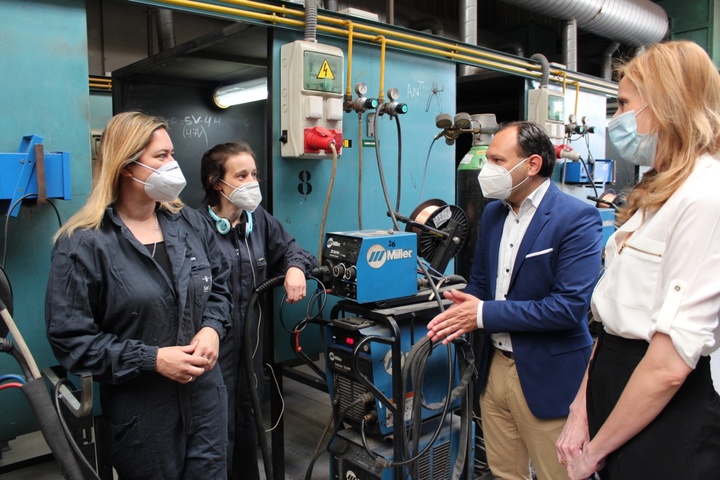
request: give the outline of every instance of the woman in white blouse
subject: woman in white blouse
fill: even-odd
[[[720,399],[713,386],[708,355],[718,348],[720,291],[720,76],[705,51],[690,41],[675,41],[653,45],[619,68],[618,111],[608,125],[608,137],[618,159],[652,167],[630,193],[627,207],[619,216],[621,226],[606,245],[606,272],[596,287],[591,303],[594,316],[604,328],[564,429],[556,444],[558,460],[567,466],[569,479],[585,479],[599,471],[601,479],[720,479]]]

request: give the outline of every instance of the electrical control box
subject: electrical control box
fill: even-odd
[[[417,295],[418,290],[417,259],[417,235],[413,232],[403,232],[383,230],[359,230],[346,232],[334,232],[326,234],[322,257],[323,263],[331,268],[332,276],[330,288],[333,294],[361,303],[365,303]]]
[[[292,158],[329,158],[333,155],[329,146],[332,141],[339,156],[343,143],[342,131],[343,105],[343,85],[344,55],[342,50],[336,47],[300,40],[281,46],[281,118],[281,157]]]
[[[541,87],[527,91],[527,119],[544,127],[553,144],[562,144],[565,135],[564,112],[565,101],[563,93],[551,90],[545,87]]]

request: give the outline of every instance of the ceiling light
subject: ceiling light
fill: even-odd
[[[213,98],[216,105],[221,108],[228,108],[229,106],[247,103],[267,99],[268,94],[267,85],[267,79],[266,77],[219,87],[213,92]]]

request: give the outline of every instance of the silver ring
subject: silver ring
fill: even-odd
[[[190,374],[188,381],[188,383],[193,381],[194,379],[195,378],[191,375]]]

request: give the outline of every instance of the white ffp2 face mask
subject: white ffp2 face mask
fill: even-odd
[[[237,187],[233,187],[233,186],[221,179],[220,181],[229,186],[234,188],[229,197],[220,191],[220,193],[237,208],[250,212],[254,212],[257,207],[260,203],[262,199],[262,195],[257,181],[249,182]]]
[[[482,191],[483,196],[487,198],[504,200],[508,198],[513,190],[517,188],[527,181],[528,177],[513,187],[511,173],[531,157],[527,157],[509,171],[495,163],[487,162],[483,167],[477,178]]]
[[[186,185],[186,180],[177,162],[173,160],[164,164],[157,169],[153,168],[138,161],[134,162],[154,172],[144,182],[133,177],[133,180],[144,185],[146,194],[155,201],[164,202],[169,202],[175,200]]]

